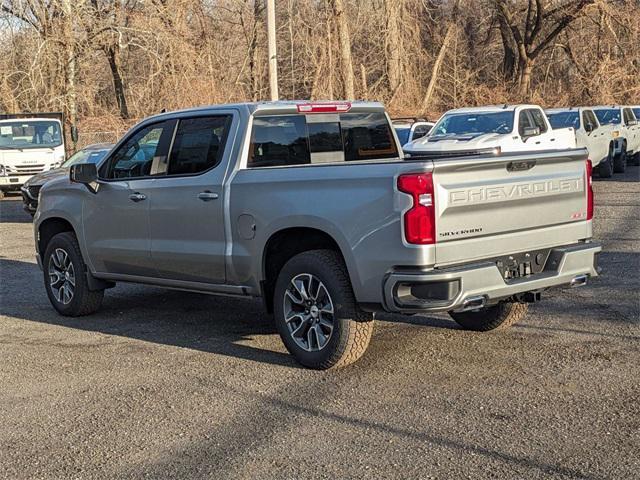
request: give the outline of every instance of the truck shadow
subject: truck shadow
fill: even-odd
[[[259,301],[175,291],[143,286],[122,284],[106,292],[102,308],[94,314],[84,317],[65,317],[57,314],[49,302],[42,284],[42,274],[35,264],[7,259],[0,256],[0,315],[36,322],[156,343],[223,355],[258,362],[300,368],[286,350],[278,351],[252,346],[256,344],[274,343],[263,337],[277,335],[272,319],[264,311]],[[282,345],[278,339],[277,346]]]
[[[0,223],[32,223],[32,216],[25,211],[23,209],[22,197],[18,194],[12,193],[7,193],[4,199],[0,200]]]

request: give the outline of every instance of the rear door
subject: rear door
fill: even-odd
[[[434,183],[436,187],[436,262],[441,265],[461,262],[546,246],[572,243],[587,236],[586,163],[586,150],[572,150],[553,153],[533,153],[529,155],[506,155],[496,158],[457,160],[441,160],[434,162]]]
[[[165,175],[157,179],[149,193],[150,201],[149,225],[151,258],[159,278],[184,281],[218,284],[225,283],[225,251],[226,243],[224,207],[224,183],[233,137],[238,121],[233,111],[221,111],[213,115],[179,119],[171,148]]]

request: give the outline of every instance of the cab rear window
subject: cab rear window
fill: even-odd
[[[307,165],[396,158],[398,153],[387,117],[381,112],[374,113],[359,113],[259,116],[254,118],[248,162],[249,167],[262,167]]]

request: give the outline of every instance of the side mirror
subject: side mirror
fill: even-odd
[[[585,129],[587,133],[590,133],[596,129],[592,123],[588,123],[586,124],[585,125]]]
[[[98,173],[96,164],[92,163],[81,163],[70,166],[70,182],[84,184],[93,193],[97,193],[97,187]]]
[[[540,128],[538,127],[527,127],[529,128],[525,128],[523,134],[523,138],[527,138],[535,136],[540,135]]]

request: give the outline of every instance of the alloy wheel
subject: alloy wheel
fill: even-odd
[[[335,316],[334,305],[327,289],[320,279],[311,274],[303,273],[294,277],[285,291],[283,302],[283,310],[286,324],[291,337],[300,348],[310,352],[322,350],[328,343],[333,332]]]
[[[54,296],[58,302],[67,305],[72,301],[75,289],[75,271],[69,255],[63,248],[56,248],[51,254],[49,261],[49,266],[48,270],[51,290]]]

